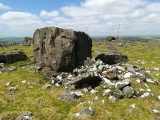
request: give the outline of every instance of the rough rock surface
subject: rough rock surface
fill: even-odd
[[[74,31],[70,29],[63,29],[55,27],[44,27],[46,28],[37,29],[34,34],[33,40],[34,48],[34,58],[35,62],[41,62],[48,66],[52,67],[54,70],[59,71],[66,72],[70,71],[70,72],[76,67],[79,65],[80,65],[84,64],[84,60],[88,57],[91,57],[91,53],[92,41],[90,37],[86,34],[84,32],[80,32]]]
[[[1,54],[0,55],[0,63],[14,63],[14,62],[27,60],[28,58],[24,52],[5,52]]]

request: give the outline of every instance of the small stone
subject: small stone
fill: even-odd
[[[112,91],[110,89],[106,89],[105,91],[104,89],[103,96],[109,96],[110,95]]]
[[[129,77],[133,76],[133,74],[129,72],[125,73],[125,75],[123,76],[126,80],[126,78],[131,78]]]
[[[112,95],[117,98],[122,99],[124,97],[122,93],[123,92],[118,89],[117,89],[112,91]]]
[[[101,100],[101,103],[104,104],[105,102],[105,100]]]
[[[0,63],[0,68],[4,68],[4,63]]]
[[[160,120],[160,118],[155,118],[152,120]]]
[[[83,90],[85,93],[89,91],[88,90],[87,88],[83,88]]]
[[[62,93],[61,94],[60,99],[66,102],[73,102],[77,100],[79,98],[84,97],[84,94],[79,91],[66,91]]]
[[[109,80],[109,79],[102,77],[102,80],[107,84],[109,85],[107,86],[111,86],[116,85]]]
[[[154,68],[155,71],[160,71],[160,68]]]
[[[147,77],[146,82],[154,84],[155,83],[152,79],[148,78]]]
[[[107,71],[106,75],[104,76],[111,80],[117,79],[117,69],[118,68],[114,67],[108,70]]]
[[[59,88],[60,86],[57,82],[55,85],[56,88]]]
[[[41,88],[43,89],[47,89],[51,87],[51,85],[47,83]]]
[[[11,86],[12,82],[7,82],[6,85],[7,87]]]
[[[87,101],[87,104],[93,105],[93,102],[91,101]]]
[[[146,89],[147,92],[151,92],[151,89],[147,88],[149,89]]]
[[[23,79],[22,84],[26,84],[27,82],[28,81],[24,80]]]
[[[61,93],[60,99],[66,102],[75,102],[77,99],[75,94],[73,93],[75,92],[64,91],[66,92]]]
[[[140,92],[144,92],[144,88],[143,90],[141,87]]]
[[[130,86],[130,82],[118,82],[115,84],[115,88],[121,90],[125,87],[128,86]]]
[[[139,84],[142,82],[140,81],[142,80],[138,79],[135,81]]]
[[[160,110],[155,109],[151,110],[154,112],[152,113],[159,114],[160,114]]]
[[[10,72],[17,70],[18,69],[14,66],[10,66],[12,67],[9,67],[7,71]]]
[[[17,87],[11,87],[10,86],[9,91],[13,91],[18,90]]]
[[[109,96],[109,100],[112,102],[115,102],[116,98],[113,96]]]
[[[158,96],[159,101],[160,100],[160,96]]]
[[[8,93],[6,96],[9,98],[14,98],[16,95],[12,93]]]
[[[150,93],[147,92],[145,93],[142,95],[141,94],[141,98],[145,98],[151,95],[150,94]]]
[[[95,94],[99,91],[92,89],[90,92],[90,93]]]
[[[73,114],[77,117],[83,117],[81,118],[91,116],[93,114],[93,110],[90,106],[89,108],[86,108],[75,114]]]
[[[16,120],[32,120],[33,113],[28,111],[27,111],[25,112],[24,112],[15,119]]]
[[[135,108],[135,104],[133,104],[132,103],[131,108]]]
[[[97,95],[94,99],[96,102],[98,100],[98,96]]]
[[[136,91],[131,87],[127,86],[123,88],[123,95],[126,97],[131,98],[135,96],[136,96]]]
[[[129,108],[129,112],[133,112],[131,111],[135,108],[135,104],[132,104],[130,110]]]
[[[84,97],[84,94],[80,91],[76,91],[74,92],[77,97]]]

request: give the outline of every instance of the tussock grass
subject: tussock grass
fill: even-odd
[[[108,97],[102,97],[103,92],[102,85],[95,89],[99,91],[97,94],[85,93],[85,97],[79,99],[75,102],[71,103],[66,103],[58,99],[60,95],[66,89],[62,86],[59,88],[51,87],[50,89],[42,90],[43,85],[48,82],[43,76],[42,72],[34,72],[36,73],[29,72],[29,66],[23,67],[18,67],[20,65],[25,63],[30,62],[30,56],[33,56],[33,51],[32,46],[12,46],[10,47],[0,47],[0,53],[7,51],[17,51],[21,50],[25,52],[29,58],[29,60],[15,63],[11,65],[11,64],[6,66],[18,66],[16,71],[5,73],[0,74],[0,116],[5,120],[12,120],[16,118],[21,112],[26,111],[31,111],[34,115],[33,119],[36,120],[82,120],[85,118],[75,118],[72,114],[76,113],[87,107],[92,107],[94,110],[94,114],[86,119],[89,120],[118,120],[122,119],[127,120],[151,120],[156,117],[160,117],[160,115],[152,113],[152,109],[155,108],[160,110],[160,105],[157,96],[160,95],[160,85],[148,84],[152,91],[154,95],[143,99],[131,98],[118,99],[114,102],[109,101]],[[151,74],[156,78],[160,80],[160,71],[153,70],[155,67],[160,69],[160,47],[157,45],[160,45],[160,42],[155,41],[153,42],[146,42],[148,43],[140,42],[136,42],[134,46],[121,47],[115,46],[118,44],[110,43],[123,54],[127,55],[129,57],[128,62],[133,65],[136,65],[146,70],[150,70]],[[97,51],[101,52],[105,52],[109,51],[108,48],[108,44],[104,42],[93,42],[93,57]],[[18,91],[9,91],[5,84],[8,82],[12,82],[12,86],[18,86]],[[143,84],[137,84],[133,78],[132,83],[132,87],[138,90],[141,88],[146,89]],[[9,93],[15,94],[15,97],[9,99],[6,95]],[[130,113],[131,105],[135,104],[135,108]],[[24,84],[21,82],[25,79],[28,83]],[[97,95],[99,100],[93,100]],[[101,103],[102,100],[106,100],[104,104]],[[93,104],[86,103],[90,100]]]

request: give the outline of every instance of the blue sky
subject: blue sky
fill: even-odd
[[[72,29],[78,31],[83,31],[92,36],[100,36],[117,35],[117,30],[120,23],[120,30],[119,34],[122,35],[143,35],[141,36],[148,35],[160,35],[160,23],[159,25],[160,17],[160,0],[125,0],[121,1],[115,0],[0,0],[0,37],[16,37],[33,36],[34,31],[38,28],[49,26],[54,26],[68,29]]]

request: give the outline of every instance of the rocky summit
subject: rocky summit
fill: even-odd
[[[67,71],[71,71],[76,67],[83,64],[84,60],[88,57],[91,57],[92,39],[86,34],[87,33],[74,31],[70,29],[63,29],[56,27],[44,27],[46,28],[41,28],[36,30],[34,33],[33,39],[34,53],[34,61],[37,62],[41,62],[48,66],[52,67],[54,70],[63,72]]]

